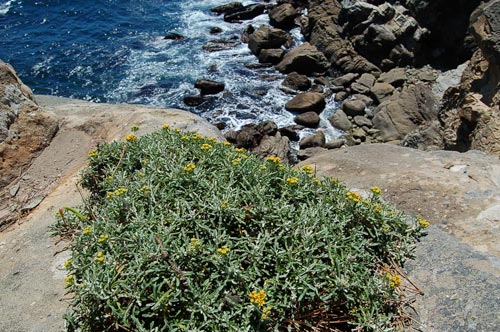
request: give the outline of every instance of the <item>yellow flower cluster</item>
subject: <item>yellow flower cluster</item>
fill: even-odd
[[[235,152],[242,153],[246,152],[246,149],[242,148],[235,148]]]
[[[137,140],[137,136],[133,134],[130,134],[126,136],[125,139],[128,142],[133,142]]]
[[[277,156],[270,156],[266,159],[269,161],[276,164],[280,164],[281,162],[281,158]]]
[[[190,243],[188,247],[188,252],[201,251],[203,250],[203,247],[201,243],[198,239],[193,237],[192,239],[191,237]]]
[[[299,182],[299,178],[295,177],[291,177],[286,179],[287,183],[291,184],[295,184]]]
[[[99,251],[94,259],[95,261],[99,263],[103,263],[105,259],[103,252]]]
[[[150,189],[150,187],[146,185],[145,185],[141,187],[141,191],[144,193],[147,193]]]
[[[267,167],[264,165],[260,165],[259,168],[262,172],[263,171],[267,170]]]
[[[174,131],[175,133],[179,133],[182,131],[178,128],[175,128]]]
[[[131,127],[131,131],[133,132],[137,132],[139,129],[140,128],[136,125],[134,125]]]
[[[108,240],[109,236],[108,234],[104,234],[100,236],[98,240],[98,243],[100,243],[104,242]]]
[[[376,195],[380,195],[381,193],[381,189],[378,187],[370,187],[370,191],[374,194]]]
[[[430,222],[429,222],[423,218],[419,216],[420,217],[417,217],[418,222],[419,224],[422,228],[426,228],[430,226]]]
[[[114,196],[120,196],[129,191],[125,188],[119,188],[112,192],[108,192],[107,195],[108,200]]]
[[[223,145],[228,146],[230,146],[232,144],[226,141],[225,142],[224,140]]]
[[[225,247],[219,248],[218,247],[217,252],[222,255],[226,255],[230,250],[227,246],[223,246]]]
[[[70,268],[72,263],[72,259],[67,259],[69,260],[65,261],[64,266],[66,269]]]
[[[198,134],[194,134],[192,137],[194,138],[192,139],[199,140],[197,139],[201,139],[204,137]]]
[[[171,127],[167,124],[164,124],[162,127],[162,129],[167,130]]]
[[[92,233],[92,228],[89,226],[88,226],[84,228],[82,233],[83,235],[87,235],[91,233]]]
[[[93,149],[89,151],[88,155],[90,158],[94,158],[98,156],[98,152],[95,150]]]
[[[204,143],[206,144],[202,144],[200,148],[202,150],[212,150],[213,146],[212,148],[212,145],[208,144]]]
[[[393,275],[387,272],[386,277],[389,280],[390,284],[391,287],[394,288],[398,287],[401,283],[401,277],[398,275]]]
[[[380,205],[376,204],[372,207],[374,208],[374,212],[379,213],[382,211],[382,207]]]
[[[235,166],[239,165],[241,162],[241,158],[236,158],[232,160],[232,164]]]
[[[183,140],[189,140],[190,138],[188,135],[184,135],[180,138]]]
[[[191,163],[189,163],[184,167],[184,171],[189,172],[193,171],[196,167],[196,165]]]
[[[262,320],[266,320],[269,316],[270,313],[272,309],[270,306],[265,307],[262,311],[262,317],[261,315]]]
[[[260,306],[264,306],[265,305],[266,293],[264,290],[257,291],[253,290],[249,295],[249,298],[251,303],[254,303]]]
[[[312,182],[316,184],[320,184],[320,180],[316,177],[314,177],[313,179],[312,177]]]
[[[72,274],[65,276],[65,281],[66,287],[70,287],[73,283],[74,279],[74,276]]]
[[[312,174],[314,171],[313,167],[310,165],[306,165],[300,168],[307,174]]]
[[[226,209],[229,205],[229,203],[226,199],[226,201],[224,201],[221,203],[221,207],[222,209]]]
[[[347,195],[348,198],[354,202],[357,203],[361,201],[361,196],[358,194],[354,192],[348,192]]]

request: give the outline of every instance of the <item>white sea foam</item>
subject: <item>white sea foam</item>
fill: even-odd
[[[242,32],[250,23],[255,27],[269,23],[267,15],[261,15],[252,20],[241,23],[228,23],[223,21],[222,17],[209,14],[208,8],[227,3],[227,0],[206,0],[198,1],[190,0],[182,3],[183,14],[179,16],[179,23],[174,31],[186,37],[184,41],[165,40],[162,36],[142,35],[146,48],[130,50],[124,77],[115,89],[107,94],[106,98],[113,102],[145,103],[158,106],[186,108],[214,122],[224,122],[231,129],[237,129],[246,124],[272,120],[281,127],[295,124],[293,114],[285,110],[284,105],[291,97],[280,89],[284,76],[272,68],[252,70],[246,68],[244,64],[258,64],[257,59],[249,50],[246,44],[240,44],[230,49],[211,52],[202,51],[202,47],[211,40],[221,39],[239,41]],[[192,84],[200,77],[224,82],[226,87],[224,92],[208,98],[208,102],[198,107],[188,108],[183,103],[183,96],[199,94]],[[325,133],[328,140],[338,137],[341,133],[333,128],[327,119],[338,106],[329,98],[326,109],[321,115],[321,128]],[[299,28],[290,31],[296,45],[304,41]],[[219,27],[224,31],[218,35],[210,35],[210,28],[215,26]],[[305,130],[300,133],[301,137],[310,134],[314,130]],[[75,69],[77,73],[82,69]]]
[[[9,11],[11,7],[15,2],[17,0],[10,0],[8,1],[1,1],[0,4],[0,15],[6,15]]]

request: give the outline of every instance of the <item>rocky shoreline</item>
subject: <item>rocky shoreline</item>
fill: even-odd
[[[258,59],[261,66],[271,67],[288,76],[282,81],[283,89],[292,95],[284,107],[295,115],[296,125],[280,128],[269,122],[244,126],[241,130],[226,132],[226,139],[237,146],[246,148],[264,156],[272,153],[284,157],[290,156],[290,142],[299,140],[298,131],[304,128],[316,128],[316,134],[301,139],[297,156],[302,160],[324,150],[367,143],[388,143],[425,150],[453,150],[463,152],[474,148],[500,157],[498,134],[500,130],[499,51],[500,29],[498,19],[500,8],[499,1],[433,1],[385,1],[289,0],[271,4],[267,2],[244,6],[237,1],[211,9],[215,14],[224,15],[225,22],[241,22],[265,13],[269,16],[270,25],[255,27],[248,25],[241,38]],[[331,142],[325,140],[319,117],[325,106],[325,99],[334,95],[335,101],[341,103],[340,109],[328,119],[333,127],[344,132],[342,138]],[[221,89],[207,92],[197,83],[201,96],[188,96],[186,104],[202,104],[204,95],[224,91],[222,83],[215,82]],[[290,30],[299,26],[306,42],[293,46]],[[218,41],[228,47],[230,41]],[[446,13],[453,6],[453,14]],[[280,148],[269,149],[269,144]]]

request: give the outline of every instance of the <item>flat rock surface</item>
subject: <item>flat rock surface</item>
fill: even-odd
[[[64,284],[65,272],[62,265],[71,253],[64,251],[66,244],[49,235],[49,227],[55,220],[54,216],[59,208],[78,205],[83,194],[77,187],[78,172],[86,164],[88,151],[101,141],[120,140],[130,133],[130,127],[137,124],[140,128],[136,135],[141,135],[158,129],[165,124],[188,131],[196,131],[203,135],[223,140],[221,133],[206,121],[188,112],[170,109],[161,109],[136,105],[119,105],[97,104],[62,98],[43,96],[37,96],[37,102],[46,110],[56,115],[60,123],[60,130],[51,143],[20,177],[0,193],[0,218],[14,217],[15,222],[0,234],[0,332],[55,332],[62,331],[64,323],[63,316],[71,300],[70,294],[65,294]],[[22,212],[22,208],[34,204],[32,213]],[[39,197],[46,197],[40,202]]]
[[[415,260],[409,262],[405,268],[410,278],[426,295],[416,297],[415,308],[415,330],[432,332],[463,331],[494,332],[500,329],[500,160],[475,150],[463,154],[447,151],[426,152],[387,144],[365,144],[354,147],[321,153],[297,165],[314,165],[318,175],[338,178],[356,191],[368,191],[370,186],[379,186],[383,189],[382,197],[400,209],[414,215],[418,214],[432,222],[427,234],[417,245]]]

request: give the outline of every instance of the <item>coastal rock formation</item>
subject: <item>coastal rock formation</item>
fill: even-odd
[[[212,80],[202,79],[198,79],[195,83],[195,88],[199,89],[201,95],[207,95],[216,94],[222,92],[225,88],[225,84],[221,82],[217,82]]]
[[[237,22],[243,20],[249,20],[254,18],[259,15],[263,14],[267,7],[263,4],[253,4],[246,6],[242,7],[238,7],[238,5],[234,5],[234,8],[224,14],[224,21],[229,22]]]
[[[272,28],[266,25],[262,25],[254,32],[249,36],[248,46],[252,53],[258,56],[262,49],[277,49],[283,46],[290,47],[292,40],[290,34],[284,30]]]
[[[500,20],[500,0],[483,3],[471,16],[471,31],[479,48],[474,54],[462,76],[461,82],[458,87],[448,89],[443,98],[443,106],[439,112],[439,118],[444,130],[444,144],[446,148],[459,151],[466,151],[470,149],[476,149],[500,156]]]
[[[329,68],[329,63],[322,53],[314,46],[306,42],[288,52],[280,63],[275,68],[281,72],[286,73],[296,72],[300,74],[309,75],[323,72]]]
[[[274,8],[269,12],[270,24],[274,27],[283,29],[287,29],[292,28],[295,24],[295,19],[299,14],[295,8],[289,3],[286,3],[279,5]]]
[[[450,151],[425,152],[386,144],[365,144],[338,150],[324,151],[298,164],[297,168],[307,165],[313,166],[317,175],[338,178],[352,190],[369,195],[371,186],[379,186],[382,190],[382,198],[405,212],[420,216],[432,222],[427,234],[417,245],[416,259],[407,265],[409,278],[423,293],[412,306],[416,309],[416,328],[428,331],[495,331],[499,321],[494,314],[500,310],[497,295],[500,291],[500,246],[498,240],[500,236],[500,175],[500,162],[497,158],[478,151],[470,151],[463,154]],[[453,319],[449,318],[452,311]]]
[[[21,175],[24,170],[28,168],[33,158],[37,156],[50,142],[58,130],[58,124],[56,119],[50,114],[42,110],[34,100],[31,90],[25,85],[21,81],[14,70],[11,66],[0,61],[0,175],[0,189],[2,189],[13,180]]]
[[[286,109],[291,112],[303,113],[311,111],[318,113],[322,112],[326,105],[325,97],[321,93],[313,92],[304,92],[306,93],[301,93],[296,96],[285,104]]]

